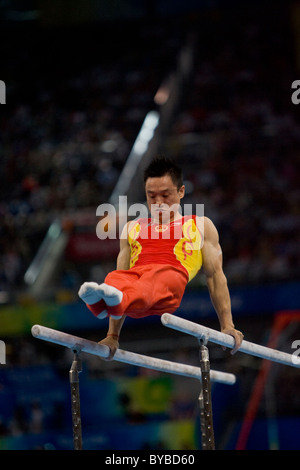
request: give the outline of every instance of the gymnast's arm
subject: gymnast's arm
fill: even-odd
[[[120,319],[116,320],[116,319],[109,318],[109,326],[106,338],[99,342],[100,344],[104,344],[108,346],[110,350],[110,355],[106,360],[112,360],[115,353],[119,347],[119,338],[122,327],[126,317],[124,314]],[[120,246],[120,250],[117,259],[117,270],[125,270],[129,269],[130,265],[130,247],[127,236],[128,230],[128,224],[126,224],[123,230],[121,235]]]
[[[203,268],[206,278],[207,285],[212,303],[216,311],[220,323],[221,331],[234,337],[235,341],[235,345],[232,351],[233,355],[240,346],[243,339],[243,335],[240,331],[236,330],[233,322],[231,310],[231,301],[226,277],[223,271],[222,262],[223,264],[221,247],[219,243],[219,236],[216,228],[210,219],[204,216],[204,242],[202,248],[203,264]]]

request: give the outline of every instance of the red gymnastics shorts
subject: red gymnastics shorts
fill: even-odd
[[[150,264],[132,267],[128,270],[116,270],[109,273],[106,277],[104,282],[122,291],[123,297],[121,303],[113,307],[106,306],[109,315],[113,315],[120,316],[125,315],[134,318],[140,318],[152,315],[161,315],[166,312],[173,313],[179,308],[188,280],[187,274],[182,270],[170,265],[158,264]]]

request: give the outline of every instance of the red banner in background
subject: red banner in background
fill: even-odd
[[[101,240],[97,237],[95,233],[75,233],[70,235],[69,241],[67,245],[65,254],[68,259],[74,261],[80,261],[84,262],[91,261],[97,261],[107,259],[115,259],[118,254],[119,250],[119,239],[109,239]]]
[[[77,211],[72,214],[66,214],[62,219],[62,225],[64,229],[68,234],[69,238],[65,253],[66,258],[71,261],[86,262],[114,259],[115,260],[119,252],[119,239],[107,238],[102,240],[97,236],[96,231],[97,224],[101,219],[95,216],[95,211],[91,209],[85,209],[87,210]],[[117,220],[116,234],[118,235],[118,222]]]

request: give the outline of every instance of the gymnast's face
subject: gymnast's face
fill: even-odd
[[[181,217],[179,210],[180,206],[180,200],[184,197],[185,189],[184,185],[178,189],[172,180],[170,175],[167,174],[161,177],[150,177],[146,180],[145,189],[148,207],[155,222],[160,223],[167,223],[171,222],[175,219]]]

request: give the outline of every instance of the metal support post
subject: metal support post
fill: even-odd
[[[82,370],[81,358],[79,358],[78,351],[74,349],[73,354],[74,352],[73,360],[69,374],[71,393],[72,418],[73,430],[74,450],[82,450],[82,437],[81,422],[80,403],[79,380],[79,374]]]
[[[202,340],[200,340],[200,366],[202,377],[202,390],[199,397],[200,413],[201,424],[202,442],[202,446],[203,450],[215,450],[214,432],[213,425],[213,419],[212,406],[211,393],[210,370],[210,366],[208,349]]]
[[[200,417],[201,437],[202,450],[206,450],[206,442],[207,444],[206,431],[205,419],[204,410],[204,402],[203,398],[202,383],[201,385],[201,389],[198,400],[199,402]]]

